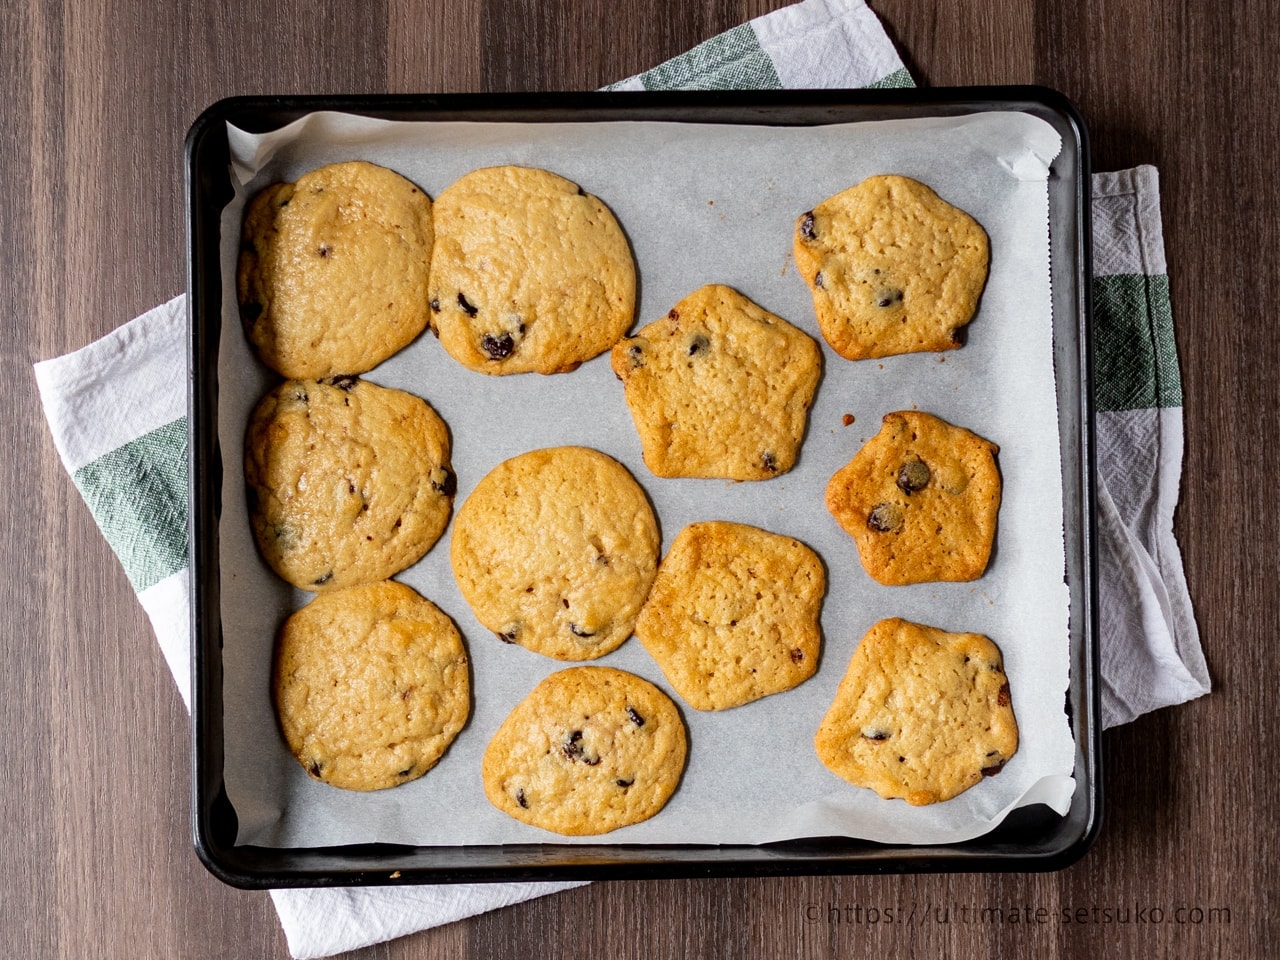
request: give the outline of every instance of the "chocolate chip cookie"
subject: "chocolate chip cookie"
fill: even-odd
[[[546,170],[502,165],[473,171],[446,188],[437,198],[434,210],[436,239],[429,280],[430,322],[446,351],[467,368],[487,374],[564,373],[609,349],[633,322],[636,290],[635,264],[624,233],[606,205],[571,182]]]
[[[547,676],[504,720],[484,752],[482,775],[486,796],[495,807],[521,822],[564,835],[601,834],[648,819],[660,811],[676,789],[686,762],[687,742],[684,724],[671,700],[651,683],[630,673],[603,667],[576,667]]]
[[[352,377],[316,381],[286,381],[261,399],[250,417],[245,446],[245,477],[251,526],[261,555],[280,577],[303,590],[319,591],[385,579],[418,561],[440,537],[450,517],[456,481],[450,462],[450,440],[446,424],[426,402],[408,393]]]
[[[420,188],[393,171],[364,161],[323,166],[292,182],[270,185],[251,200],[245,214],[237,277],[239,307],[246,335],[264,363],[287,378],[316,379],[366,372],[410,343],[428,325],[427,278],[433,243],[432,202]]]
[[[989,241],[985,231],[970,215],[943,200],[928,186],[903,176],[873,176],[823,201],[796,220],[793,254],[800,274],[810,288],[821,333],[838,355],[853,360],[922,351],[944,351],[960,346],[960,330],[972,320],[988,275]]]
[[[457,584],[479,622],[501,639],[558,660],[592,660],[614,650],[627,639],[654,578],[660,546],[657,522],[646,496],[627,469],[607,455],[581,446],[533,450],[499,464],[477,484],[457,513],[451,540],[451,559]]]
[[[699,710],[723,710],[796,687],[817,670],[821,636],[819,616],[826,583],[822,564],[815,552],[798,540],[746,525],[721,521],[693,523],[679,532],[661,564],[634,631],[682,699]]]
[[[272,687],[280,726],[289,748],[312,778],[349,790],[377,790],[404,784],[421,776],[434,766],[466,722],[470,708],[469,664],[459,633],[447,615],[407,586],[389,581],[323,593],[289,617],[278,634]]]
[[[855,651],[832,704],[815,735],[815,747],[820,759],[833,773],[856,786],[871,788],[885,799],[901,798],[914,806],[946,801],[1001,770],[1018,749],[1018,734],[1008,679],[1004,672],[999,648],[984,635],[969,633],[953,633],[895,618],[880,621],[871,628]]]
[[[657,476],[765,480],[787,473],[795,463],[821,371],[821,351],[810,336],[727,286],[707,285],[684,298],[665,316],[615,344],[611,353],[612,368],[624,386],[626,400],[641,440],[645,463]]]
[[[1001,480],[995,457],[999,449],[993,442],[924,412],[906,411],[885,414],[881,429],[827,484],[825,505],[841,527],[853,537],[866,571],[881,584],[900,585],[930,581],[969,581],[979,577],[986,571],[994,541],[1001,498]]]

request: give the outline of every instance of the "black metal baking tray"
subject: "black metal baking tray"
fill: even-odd
[[[185,146],[188,235],[190,514],[192,610],[192,821],[195,850],[210,872],[229,884],[248,888],[459,882],[967,871],[1042,871],[1062,868],[1082,856],[1097,836],[1101,817],[1094,489],[1095,467],[1090,328],[1090,178],[1087,133],[1082,117],[1062,95],[1040,87],[977,87],[922,90],[674,92],[481,95],[258,97],[227,99],[212,106],[192,125]],[[285,849],[236,844],[238,817],[223,785],[222,629],[220,619],[219,522],[224,456],[218,442],[218,352],[225,280],[220,255],[220,213],[232,197],[227,124],[249,132],[268,132],[316,111],[334,111],[376,118],[418,121],[474,120],[536,124],[633,120],[793,126],[905,118],[953,117],[988,111],[1021,111],[1044,120],[1060,134],[1063,145],[1049,178],[1053,336],[1059,413],[1070,634],[1070,681],[1066,705],[1075,740],[1075,795],[1065,817],[1038,804],[1013,810],[993,831],[967,842],[933,846],[897,846],[843,838],[814,838],[759,846],[576,844],[409,846],[383,844]]]

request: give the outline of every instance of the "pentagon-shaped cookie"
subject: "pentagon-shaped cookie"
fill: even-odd
[[[477,484],[457,513],[450,542],[454,578],[479,622],[503,640],[559,660],[592,660],[612,651],[627,639],[654,578],[660,546],[657,522],[646,496],[627,469],[603,453],[582,447],[560,447],[530,451],[499,464]]]
[[[611,211],[599,199],[583,192],[576,184],[545,170],[503,165],[472,171],[440,193],[435,204],[436,245],[429,280],[430,322],[446,351],[467,368],[487,374],[564,373],[609,349],[633,322],[635,303],[635,267],[629,244]]]
[[[640,437],[646,465],[658,476],[763,480],[788,472],[795,463],[821,370],[821,352],[810,336],[727,286],[707,285],[685,297],[665,316],[614,345],[611,358],[613,370],[623,384],[627,403]]]
[[[968,581],[980,577],[987,567],[994,540],[1001,497],[1001,480],[995,457],[999,447],[984,438],[925,413],[905,411],[885,415],[881,430],[827,483],[826,508],[856,543],[864,567],[875,580],[889,586],[931,581]]]
[[[1011,703],[1010,689],[997,646],[981,634],[951,633],[899,619],[887,619],[875,624],[858,646],[814,741],[819,758],[831,771],[853,785],[873,789],[884,799],[900,798],[915,806],[948,800],[973,786],[985,776],[997,775],[1018,749],[1018,730]]]
[[[433,242],[432,203],[422,190],[392,170],[358,161],[321,167],[291,183],[272,184],[253,198],[246,209],[237,277],[238,301],[247,337],[265,364],[285,376],[299,380],[365,373],[412,341],[428,325],[427,280]]]
[[[968,214],[944,201],[926,185],[901,176],[874,176],[826,200],[799,217],[795,228],[794,254],[799,273],[811,289],[820,330],[831,347],[841,356],[852,360],[923,351],[943,351],[960,346],[959,330],[971,320],[986,282],[989,262],[989,241],[983,228]]]
[[[385,579],[418,561],[440,537],[450,517],[456,482],[450,463],[449,430],[434,410],[419,397],[352,377],[318,381],[286,381],[261,399],[250,417],[245,446],[245,478],[252,529],[261,555],[279,576],[301,589],[319,591]]]
[[[388,580],[320,594],[286,621],[277,638],[272,686],[280,726],[288,746],[311,777],[348,790],[378,790],[417,779],[434,766],[466,722],[470,708],[469,664],[458,630],[443,612],[408,587]]]
[[[743,524],[712,521],[691,524],[679,532],[659,567],[658,574],[635,627],[636,636],[660,666],[671,685],[687,703],[699,710],[721,710],[797,687],[817,670],[821,636],[819,618],[826,578],[817,553],[799,541]]]
[[[609,667],[576,667],[547,676],[505,719],[486,748],[481,769],[486,796],[495,807],[521,822],[565,835],[600,834],[649,819],[662,809],[678,785],[686,760],[687,740],[684,725],[673,702],[655,686],[637,676]]]

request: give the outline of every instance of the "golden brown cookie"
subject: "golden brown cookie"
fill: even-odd
[[[555,673],[543,680],[504,720],[485,751],[481,770],[486,796],[496,808],[524,823],[568,836],[600,834],[646,820],[662,810],[679,783],[687,753],[685,727],[673,702],[649,681],[619,670],[601,667],[577,667]]]
[[[626,400],[641,440],[645,463],[657,476],[762,480],[788,472],[796,459],[821,370],[821,351],[810,336],[726,286],[708,284],[683,299],[663,318],[646,325],[634,336],[620,340],[612,349],[612,368],[624,386]]]
[[[989,241],[983,228],[968,214],[944,201],[929,186],[901,176],[875,176],[831,197],[797,218],[793,249],[799,273],[811,289],[819,326],[825,339],[839,355],[852,360],[921,351],[946,351],[960,345],[959,331],[971,320],[986,282],[989,262]]]
[[[987,566],[995,535],[1001,496],[1001,480],[995,457],[999,447],[984,438],[925,413],[905,411],[885,415],[881,430],[827,484],[826,507],[855,541],[865,570],[881,584],[900,585],[929,581],[967,581],[981,577]]]
[[[877,622],[860,643],[814,740],[818,756],[832,772],[854,785],[871,788],[885,799],[902,798],[914,806],[944,801],[964,792],[986,776],[997,775],[1018,749],[1018,732],[999,649],[985,636],[969,633],[951,633],[896,618]]]
[[[245,476],[251,524],[261,555],[281,577],[299,588],[318,591],[385,579],[415,563],[431,548],[448,524],[456,482],[450,463],[448,427],[428,404],[411,394],[351,377],[320,381],[286,381],[261,400],[250,418],[245,447]]]
[[[417,779],[434,766],[466,722],[470,708],[469,663],[459,634],[450,618],[407,586],[388,581],[323,593],[289,617],[278,635],[272,685],[281,729],[289,748],[313,778],[348,790],[378,790]]]
[[[660,544],[657,522],[644,492],[624,467],[600,452],[579,446],[534,450],[502,462],[480,481],[459,510],[452,533],[451,556],[456,582],[480,623],[504,640],[559,660],[593,660],[613,650],[627,639],[655,575]]]
[[[473,170],[440,193],[435,204],[436,245],[429,280],[430,323],[448,353],[469,369],[488,374],[563,373],[608,350],[633,322],[635,303],[635,265],[627,240],[611,211],[598,199],[582,191],[576,184],[545,170],[510,165]]]
[[[302,380],[364,373],[407,345],[425,329],[428,321],[426,287],[433,240],[431,201],[420,188],[393,171],[363,161],[324,166],[299,178],[296,183],[277,183],[261,191],[248,205],[244,221],[237,282],[239,306],[246,335],[265,364],[285,376]]]
[[[661,563],[656,579],[636,624],[635,633],[682,699],[699,710],[718,710],[736,706],[798,686],[817,670],[821,635],[819,617],[826,579],[818,555],[800,541],[742,524],[712,521],[691,524],[679,532]]]

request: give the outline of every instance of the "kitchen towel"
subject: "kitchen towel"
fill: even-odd
[[[1182,399],[1163,250],[1157,171],[1143,167],[1093,177],[1095,394],[1097,409],[1102,712],[1105,727],[1205,694],[1210,683],[1172,527],[1182,463]],[[35,375],[54,442],[66,468],[120,561],[148,616],[184,700],[190,706],[190,598],[187,570],[186,304],[180,295],[79,351],[35,365]],[[914,83],[876,16],[861,0],[805,0],[727,31],[651,70],[613,85],[610,90],[909,87]],[[329,956],[573,886],[569,883],[516,883],[376,888],[271,891],[291,953],[296,959]]]

